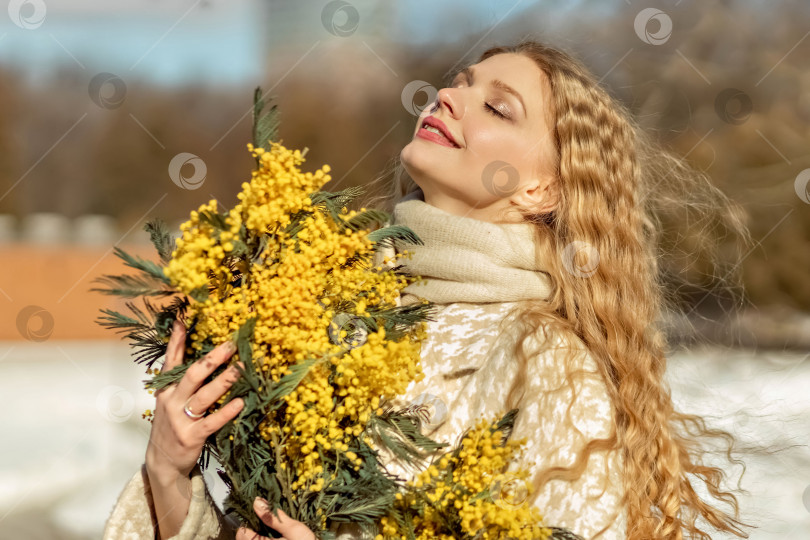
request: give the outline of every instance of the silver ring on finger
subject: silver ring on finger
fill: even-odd
[[[186,401],[184,405],[184,412],[190,419],[196,420],[204,417],[206,412],[198,413],[194,413],[189,407],[189,403],[192,397],[189,397]]]

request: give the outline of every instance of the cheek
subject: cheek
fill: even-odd
[[[480,179],[481,193],[501,197],[509,195],[525,180],[533,176],[536,162],[538,149],[534,142],[514,130],[508,132],[504,130],[481,130],[475,138],[475,151],[470,154],[470,174]]]
[[[525,161],[524,156],[526,152],[526,142],[518,137],[512,132],[488,128],[476,131],[469,147],[470,153],[476,166],[482,170],[487,166],[496,161],[503,161],[516,168],[521,170],[521,163]]]

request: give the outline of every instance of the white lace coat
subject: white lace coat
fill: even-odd
[[[516,372],[515,359],[512,354],[513,335],[509,332],[498,332],[498,325],[515,303],[504,302],[483,304],[455,303],[439,305],[433,321],[429,323],[427,339],[423,342],[422,365],[425,377],[420,383],[412,383],[405,395],[398,400],[400,404],[429,401],[434,403],[433,429],[424,432],[438,441],[456,444],[461,433],[473,425],[482,414],[489,418],[504,413],[506,396]],[[514,465],[537,471],[550,465],[570,465],[587,440],[608,436],[613,422],[610,402],[592,357],[581,348],[575,365],[568,368],[587,370],[587,375],[573,379],[577,397],[573,402],[571,388],[565,384],[562,348],[576,345],[560,336],[552,336],[551,348],[533,357],[529,366],[524,405],[517,418],[512,439],[528,439],[523,461]],[[598,538],[604,540],[625,539],[626,521],[620,502],[622,493],[621,458],[618,452],[592,454],[583,475],[574,482],[554,480],[545,485],[532,502],[541,510],[546,524],[568,528],[586,538],[591,538],[604,528],[608,527]],[[147,476],[140,470],[124,489],[107,523],[104,539],[153,538],[155,525]],[[210,498],[199,471],[195,470],[192,481],[194,491],[188,516],[175,540],[234,538],[233,524],[225,520]],[[358,526],[344,524],[337,528],[340,540],[362,539]],[[412,474],[384,457],[391,471],[410,479]]]

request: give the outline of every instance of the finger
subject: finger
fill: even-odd
[[[207,377],[220,365],[232,356],[236,349],[235,345],[229,341],[216,347],[203,357],[192,364],[178,384],[176,394],[178,398],[184,402],[199,388]]]
[[[236,535],[235,540],[270,540],[266,537],[260,535],[251,529],[244,527],[240,527],[237,531]]]
[[[223,427],[227,423],[237,416],[244,406],[244,402],[242,398],[236,398],[215,412],[205,417],[199,421],[203,431],[210,435]]]
[[[284,524],[282,524],[280,519],[276,518],[271,510],[267,501],[259,496],[254,499],[254,510],[260,519],[267,525],[274,528],[278,532],[286,536],[286,530],[288,524],[286,519]],[[282,510],[278,509],[279,515],[281,518]]]
[[[219,374],[214,380],[200,388],[194,395],[189,398],[188,407],[194,411],[201,411],[206,410],[219,400],[240,376],[240,373],[236,366],[232,365]]]
[[[185,325],[179,319],[175,319],[172,328],[170,339],[167,346],[166,357],[161,372],[166,372],[181,364],[183,356],[185,343],[186,332]]]
[[[263,522],[277,531],[286,538],[301,540],[315,540],[314,533],[304,524],[291,518],[280,508],[277,509],[278,517],[276,517],[270,509],[267,501],[259,497],[254,500],[254,510]]]

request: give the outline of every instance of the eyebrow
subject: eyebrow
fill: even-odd
[[[508,93],[516,98],[520,103],[523,109],[525,119],[526,115],[526,106],[519,92],[518,92],[513,88],[499,79],[493,79],[490,85]],[[466,67],[457,73],[453,80],[459,75],[463,75],[467,80],[471,82],[474,80],[473,73],[473,68],[469,67]]]

